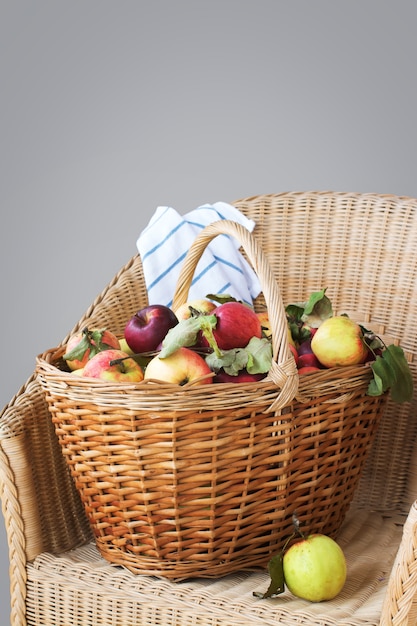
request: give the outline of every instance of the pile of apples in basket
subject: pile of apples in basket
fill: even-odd
[[[86,328],[69,338],[63,359],[74,375],[97,378],[111,382],[140,382],[144,380],[160,381],[177,385],[256,382],[263,379],[270,369],[272,357],[271,330],[267,311],[258,311],[226,294],[209,294],[200,299],[187,302],[175,311],[166,305],[152,304],[145,307],[126,320],[123,337],[118,337],[109,329]],[[394,402],[410,401],[412,396],[412,377],[402,347],[395,345],[386,345],[382,339],[346,315],[334,315],[331,301],[324,290],[310,294],[306,302],[288,304],[285,309],[288,328],[288,345],[297,365],[299,375],[303,376],[325,369],[368,363],[374,373],[368,389],[369,395],[379,395],[390,389]]]
[[[123,337],[116,336],[111,329],[86,328],[70,337],[65,348],[64,361],[73,375],[100,379],[116,385],[121,381],[135,384],[160,382],[183,386],[234,383],[256,383],[264,378],[270,369],[273,356],[271,336],[272,331],[267,311],[260,311],[227,295],[209,294],[200,299],[187,302],[176,310],[161,304],[150,304],[126,320]],[[304,303],[290,303],[285,308],[289,349],[288,358],[294,357],[299,377],[312,376],[323,370],[363,364],[372,370],[367,394],[377,396],[390,390],[393,402],[411,401],[413,389],[412,377],[403,349],[397,345],[388,345],[378,336],[346,315],[334,315],[331,301],[324,290],[312,293]],[[294,532],[282,549],[267,563],[271,582],[265,592],[253,591],[255,598],[265,598],[282,594],[286,587],[295,595],[313,603],[332,599],[341,592],[346,580],[347,572],[345,555],[336,541],[320,533],[303,534],[295,513],[293,517]]]

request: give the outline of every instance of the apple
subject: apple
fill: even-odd
[[[82,375],[86,377],[96,378],[111,382],[141,382],[145,376],[142,368],[132,357],[121,350],[117,349],[109,349],[98,353],[89,360],[84,367]],[[112,361],[122,359],[119,363],[112,364]]]
[[[326,535],[316,533],[299,540],[291,545],[285,552],[283,558],[283,567],[285,584],[293,595],[312,602],[319,602],[333,599],[340,593],[344,586],[347,576],[347,569],[345,556],[343,550],[333,539]]]
[[[245,369],[240,370],[237,375],[229,374],[222,369],[214,376],[213,382],[218,383],[240,383],[255,382],[263,379],[266,375],[265,373],[261,373],[251,374]]]
[[[311,343],[312,350],[322,365],[329,368],[352,365],[363,363],[367,360],[369,352],[364,340],[362,330],[359,324],[346,316],[341,315],[331,317],[323,321],[312,338]]]
[[[272,334],[268,312],[266,311],[262,311],[257,313],[257,315],[260,321],[264,336],[271,339]],[[296,344],[292,336],[290,327],[288,325],[288,343],[294,347],[296,347]]]
[[[215,339],[220,350],[227,350],[235,348],[242,348],[246,347],[252,337],[262,338],[262,330],[261,323],[257,314],[252,308],[240,302],[234,301],[226,302],[216,307],[211,314],[216,316],[217,320],[213,333]],[[205,345],[205,343],[202,339],[200,344]]]
[[[217,306],[212,300],[204,299],[197,299],[184,303],[177,308],[174,312],[178,320],[187,319],[191,318],[191,309],[194,309],[198,312],[204,314],[210,314]]]
[[[289,348],[293,356],[297,367],[298,367],[299,357],[297,350],[297,349],[293,344],[289,343]]]
[[[299,368],[306,367],[310,367],[321,368],[322,366],[321,364],[315,355],[311,352],[312,353],[308,353],[301,355],[299,355],[298,360],[298,366]]]
[[[84,368],[77,368],[79,369],[72,370],[71,373],[72,375],[77,376],[82,376],[84,372]]]
[[[196,381],[195,384],[212,384],[213,373],[203,357],[192,349],[185,347],[180,347],[168,356],[163,358],[158,355],[154,356],[149,362],[145,370],[144,378],[179,384],[184,385],[190,382]]]
[[[298,368],[310,367],[319,368],[321,367],[321,364],[312,350],[311,344],[312,336],[304,341],[299,345],[297,349],[298,359]]]
[[[110,331],[105,329],[98,329],[94,328],[90,330],[86,328],[81,331],[70,336],[66,345],[66,353],[62,356],[71,370],[77,370],[82,368],[93,355],[102,350],[105,350],[110,348],[119,349],[120,347],[119,339]]]
[[[178,319],[173,311],[167,306],[159,304],[153,304],[143,308],[133,315],[128,321],[124,330],[124,337],[130,349],[135,354],[154,351],[167,334],[168,330],[178,324]]]
[[[304,376],[302,375],[308,374],[314,372],[321,371],[322,368],[321,368],[314,366],[310,366],[306,365],[298,368],[298,372],[299,376]]]
[[[119,339],[120,349],[127,354],[131,355],[135,354],[134,353],[131,349],[127,343],[126,339],[123,337]]]
[[[271,338],[272,334],[270,323],[269,316],[267,311],[261,311],[256,313],[260,322],[263,333],[263,334],[267,339]]]

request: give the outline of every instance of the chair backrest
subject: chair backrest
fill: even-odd
[[[345,312],[395,342],[401,343],[409,359],[415,382],[417,378],[416,360],[417,342],[417,200],[392,196],[330,192],[302,192],[257,196],[232,203],[256,222],[255,235],[269,258],[285,303],[303,301],[312,292],[326,287],[336,312]],[[75,547],[91,538],[88,522],[58,446],[45,403],[37,381],[31,378],[4,410],[0,420],[0,461],[5,479],[3,483],[3,502],[7,499],[6,524],[10,523],[25,547],[26,557],[30,559],[43,551],[61,551]],[[380,428],[356,496],[356,504],[407,512],[417,493],[416,468],[413,464],[417,433],[416,402],[415,398],[411,404],[395,405],[390,402]],[[127,318],[148,302],[140,257],[135,255],[109,283],[63,341],[73,332],[87,325],[107,326],[121,335]]]
[[[417,435],[417,229],[417,199],[390,195],[344,193],[327,191],[273,194],[242,199],[233,204],[256,222],[255,233],[271,263],[285,303],[305,301],[311,292],[325,288],[337,313],[347,313],[393,343],[400,343],[407,355],[413,374],[416,391],[412,404],[399,405],[389,402],[356,496],[356,503],[381,509],[403,510],[407,512],[417,493],[416,439]]]

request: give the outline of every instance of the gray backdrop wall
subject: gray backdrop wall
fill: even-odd
[[[119,268],[136,252],[135,241],[158,205],[170,205],[183,213],[206,202],[229,201],[249,195],[292,190],[332,189],[417,196],[416,161],[417,51],[415,2],[307,0],[197,0],[45,1],[2,0],[0,7],[0,193],[1,366],[0,405],[5,405],[33,371],[35,356],[62,339]],[[0,515],[0,624],[9,622],[8,557],[4,525]]]

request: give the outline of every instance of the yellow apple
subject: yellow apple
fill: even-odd
[[[181,305],[174,311],[178,319],[178,320],[187,319],[191,317],[190,307],[200,312],[200,313],[209,314],[215,309],[217,305],[213,302],[207,299],[195,299],[185,303]]]
[[[296,542],[284,554],[283,559],[284,581],[291,593],[298,597],[314,602],[330,600],[337,596],[343,588],[347,577],[347,569],[345,556],[340,546],[328,536],[321,534],[312,534]]]
[[[315,333],[311,341],[311,348],[313,352],[322,365],[327,368],[354,365],[365,362],[369,355],[369,351],[363,339],[363,334],[360,325],[348,317],[342,315],[331,317],[323,321]]]
[[[195,384],[207,384],[213,382],[213,377],[208,375],[213,373],[203,357],[196,352],[186,347],[180,347],[165,358],[161,358],[157,355],[151,359],[146,368],[144,378],[183,385],[189,382],[195,381],[205,376]]]
[[[267,311],[262,311],[257,313],[257,315],[261,323],[262,330],[265,337],[270,338],[272,334],[269,317]],[[291,331],[288,325],[288,343],[296,348],[296,344],[292,336]]]

